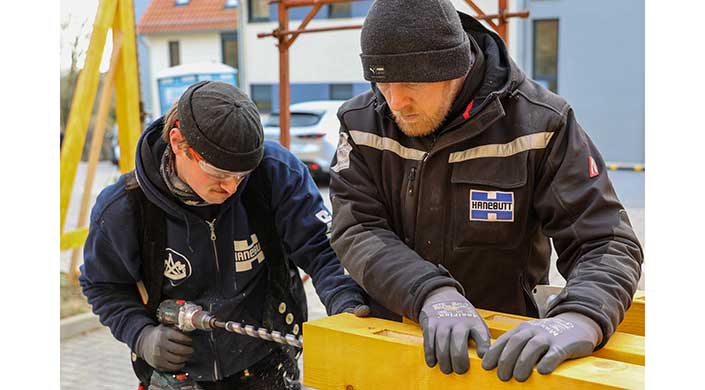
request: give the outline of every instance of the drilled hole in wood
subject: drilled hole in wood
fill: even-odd
[[[419,343],[419,344],[423,343],[423,339],[421,336],[405,333],[385,329],[373,333],[376,335],[378,335],[397,339],[409,341],[415,343]]]

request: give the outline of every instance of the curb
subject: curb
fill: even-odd
[[[96,315],[90,312],[64,318],[60,322],[60,340],[63,341],[70,338],[96,329],[102,327]]]

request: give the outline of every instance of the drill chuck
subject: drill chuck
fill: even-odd
[[[170,299],[162,302],[157,309],[157,318],[162,324],[171,325],[185,332],[189,332],[195,330],[212,330],[215,318],[212,316],[200,306],[184,300],[174,300]]]

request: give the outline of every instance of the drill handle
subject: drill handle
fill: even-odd
[[[172,326],[179,328],[179,314],[181,309],[185,302],[184,300],[179,300],[169,299],[162,302],[158,307],[156,315],[159,322],[165,325]]]

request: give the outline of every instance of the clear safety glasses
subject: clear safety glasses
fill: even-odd
[[[247,171],[243,172],[235,172],[223,170],[216,167],[212,165],[207,162],[190,146],[188,149],[192,157],[197,161],[199,166],[205,173],[214,178],[218,180],[226,180],[232,178],[239,182],[243,180],[246,176],[252,172],[252,170]]]

